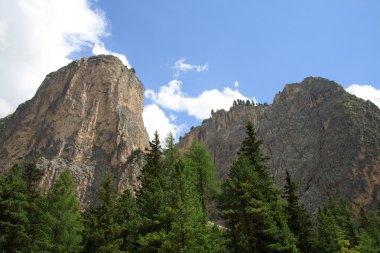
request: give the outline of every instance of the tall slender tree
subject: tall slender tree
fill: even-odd
[[[136,200],[129,189],[126,189],[120,197],[115,201],[113,210],[115,223],[119,226],[119,233],[118,237],[122,239],[119,249],[123,252],[138,252],[138,239],[139,234],[138,230],[140,223],[140,218],[137,212]]]
[[[28,229],[28,233],[31,237],[30,250],[32,252],[47,252],[51,251],[53,242],[51,234],[52,232],[51,227],[49,223],[49,210],[46,197],[42,195],[38,186],[41,180],[43,175],[43,171],[37,167],[35,159],[24,163],[21,168],[23,176],[23,178],[26,183],[27,187],[28,207],[27,212],[30,225]]]
[[[260,149],[261,141],[256,139],[256,134],[252,123],[247,123],[247,135],[243,143],[238,157],[233,163],[229,173],[229,176],[223,186],[221,200],[222,215],[226,220],[229,233],[230,242],[229,247],[234,252],[298,252],[296,245],[296,238],[291,232],[287,225],[287,221],[284,209],[286,202],[281,196],[274,184],[273,180],[265,164],[267,158],[261,153]]]
[[[120,252],[120,248],[122,243],[121,232],[121,226],[116,221],[114,204],[117,197],[116,187],[114,181],[114,176],[112,171],[108,169],[104,176],[100,186],[98,190],[99,204],[98,206],[93,206],[85,213],[85,223],[86,227],[85,236],[85,252]]]
[[[19,165],[14,165],[8,173],[1,176],[0,181],[0,248],[1,252],[28,252],[31,241],[30,235],[28,233],[28,229],[30,225],[27,212],[28,207],[27,188],[26,182],[23,180],[21,171]]]
[[[357,224],[353,217],[354,217],[351,208],[349,208],[346,202],[342,200],[338,202],[334,199],[330,197],[323,207],[319,210],[317,220],[318,224],[317,231],[317,235],[318,235],[316,244],[318,252],[327,252],[325,253],[335,252],[339,251],[343,246],[345,247],[350,245],[355,246],[357,243],[357,235],[358,229]],[[348,244],[345,242],[346,240]]]
[[[170,213],[167,208],[168,206],[168,196],[166,191],[168,183],[167,170],[163,163],[163,153],[157,131],[156,131],[153,140],[149,142],[150,147],[146,154],[146,163],[142,170],[141,176],[140,178],[141,186],[137,193],[137,205],[141,220],[142,225],[140,231],[140,247],[143,252],[157,252],[161,247],[170,229],[171,220]]]
[[[288,203],[285,207],[285,211],[288,216],[288,225],[290,229],[293,233],[298,239],[297,245],[301,252],[314,252],[313,247],[313,226],[310,218],[306,211],[304,205],[300,203],[299,198],[296,193],[297,189],[297,185],[291,177],[289,172],[290,171],[286,170],[286,183],[284,187],[284,196]]]
[[[50,191],[47,198],[48,204],[48,210],[50,219],[49,223],[51,230],[51,235],[53,244],[51,251],[54,252],[79,252],[81,249],[83,226],[82,220],[80,215],[79,202],[75,190],[72,176],[69,170],[65,169],[61,173],[53,187]]]
[[[186,158],[188,166],[194,171],[195,175],[195,181],[196,189],[200,198],[200,201],[204,215],[207,216],[207,207],[215,198],[220,192],[220,184],[216,177],[216,168],[211,157],[208,152],[206,148],[203,144],[198,141],[194,141],[190,148],[186,151]]]
[[[366,211],[362,210],[361,213],[359,222],[360,226],[358,238],[358,244],[356,249],[363,253],[376,253],[380,252],[380,205],[377,210]]]

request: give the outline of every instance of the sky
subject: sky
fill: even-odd
[[[144,123],[151,137],[156,129],[163,139],[170,130],[178,138],[210,116],[211,109],[229,109],[234,99],[249,99],[261,103],[271,103],[276,93],[280,92],[287,83],[301,82],[307,76],[318,76],[333,80],[342,85],[349,92],[380,105],[380,0],[287,0],[243,0],[239,1],[223,0],[193,0],[189,1],[169,0],[150,1],[146,0],[0,0],[0,117],[4,117],[15,110],[19,104],[32,97],[47,74],[78,58],[100,54],[112,54],[120,58],[126,66],[134,68],[145,89]]]

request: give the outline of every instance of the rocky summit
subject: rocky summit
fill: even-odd
[[[41,182],[41,189],[46,190],[50,188],[62,169],[69,168],[74,176],[82,206],[86,206],[95,196],[99,184],[107,168],[111,168],[117,176],[119,192],[126,187],[135,188],[142,161],[140,150],[144,150],[148,144],[148,136],[144,126],[142,117],[143,107],[143,86],[132,70],[123,65],[121,61],[115,57],[102,55],[83,59],[75,61],[53,73],[47,75],[34,97],[17,108],[16,112],[0,120],[0,171],[8,171],[12,164],[32,159],[36,159],[38,167],[44,170],[45,174]]]
[[[373,207],[380,199],[380,109],[369,101],[365,101],[348,93],[337,83],[321,78],[314,78],[310,77],[299,83],[290,84],[286,85],[283,91],[276,95],[272,105],[235,105],[228,111],[220,110],[212,114],[210,119],[204,120],[201,126],[196,127],[182,138],[179,144],[181,148],[188,147],[196,138],[204,143],[214,159],[218,170],[219,178],[227,177],[229,167],[236,155],[245,136],[245,126],[248,121],[252,121],[256,128],[258,137],[263,140],[262,150],[270,159],[267,164],[277,184],[283,186],[285,179],[285,172],[287,168],[299,186],[299,191],[302,201],[311,213],[315,212],[329,196],[348,199],[356,209]]]

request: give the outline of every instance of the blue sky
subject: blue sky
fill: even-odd
[[[167,0],[156,1],[138,0],[115,1],[117,0],[79,1],[68,0],[60,8],[63,20],[73,19],[78,23],[88,24],[82,30],[78,31],[63,22],[57,22],[57,27],[64,27],[62,35],[79,34],[83,41],[77,45],[72,41],[67,42],[69,46],[78,46],[62,53],[66,61],[83,56],[105,52],[119,53],[127,58],[148,91],[145,102],[151,117],[158,117],[151,120],[163,122],[160,131],[163,136],[165,131],[171,130],[175,132],[177,138],[185,132],[193,125],[198,125],[205,116],[205,109],[209,113],[211,107],[228,108],[234,98],[243,97],[271,103],[276,93],[282,90],[286,83],[299,82],[309,76],[320,76],[336,81],[353,93],[380,104],[380,14],[380,1],[374,0],[329,0],[303,0],[229,1],[225,0],[213,1],[195,0],[189,1]],[[8,111],[14,109],[17,99],[10,99],[0,94],[0,115],[2,99],[8,106]],[[10,16],[10,0],[0,0],[1,14]],[[49,7],[33,6],[29,11],[52,12]],[[0,17],[0,50],[2,40],[6,42],[8,36],[2,36],[2,20]],[[75,8],[88,14],[85,19],[80,12],[76,18],[71,8]],[[11,24],[12,18],[5,17],[3,24]],[[25,10],[23,0],[17,0],[18,6]],[[147,123],[148,130],[152,129],[152,123]],[[60,62],[51,65],[52,71]],[[25,94],[32,94],[30,86]],[[24,10],[16,15],[26,15]],[[28,25],[32,23],[28,15]],[[47,44],[50,36],[46,36]]]

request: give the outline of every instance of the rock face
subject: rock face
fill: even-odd
[[[357,208],[361,207],[368,208],[373,207],[380,199],[380,109],[371,103],[358,98],[348,93],[340,86],[334,82],[321,78],[306,78],[303,82],[286,85],[283,91],[276,96],[272,105],[266,106],[246,106],[242,105],[234,106],[227,112],[223,110],[218,111],[180,140],[180,147],[188,147],[194,139],[198,139],[205,144],[216,163],[220,177],[226,177],[229,166],[236,155],[245,136],[245,126],[248,120],[252,121],[256,128],[258,137],[264,141],[262,148],[263,152],[269,156],[268,166],[274,176],[276,183],[283,187],[285,175],[285,169],[288,169],[298,183],[301,199],[310,212],[315,212],[324,202],[329,195],[340,198],[346,198]]]
[[[75,178],[81,202],[84,206],[94,197],[100,181],[107,168],[113,169],[118,178],[118,186],[120,191],[127,186],[134,188],[137,182],[136,178],[141,167],[142,160],[138,150],[144,150],[148,143],[148,136],[144,126],[142,116],[144,87],[132,71],[128,69],[116,57],[103,55],[78,60],[48,75],[32,99],[19,106],[14,114],[0,120],[0,169],[4,171],[9,169],[12,164],[33,158],[37,159],[38,166],[46,171],[40,186],[46,191],[50,187],[61,170],[66,167],[71,170]]]

